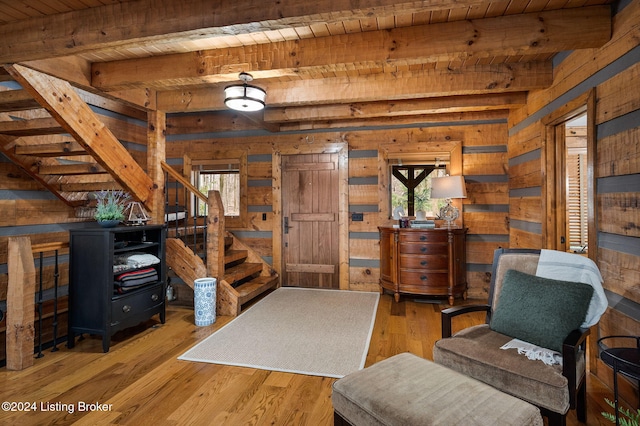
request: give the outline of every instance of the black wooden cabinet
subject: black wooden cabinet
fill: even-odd
[[[111,336],[116,332],[138,324],[159,313],[161,323],[165,323],[165,300],[166,278],[165,247],[166,229],[163,225],[121,226],[113,228],[101,228],[96,223],[95,227],[70,230],[69,309],[68,347],[73,349],[76,335],[84,333],[102,335],[103,352],[109,351]],[[133,285],[125,289],[116,285],[125,274],[135,277],[146,271],[146,278],[138,279],[141,285]],[[135,262],[127,264],[125,260],[142,258],[146,261],[155,257],[160,261],[152,264],[142,264]]]

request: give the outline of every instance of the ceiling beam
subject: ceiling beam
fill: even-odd
[[[306,0],[294,0],[257,3],[253,0],[218,1],[202,0],[137,0],[110,4],[102,6],[11,22],[0,26],[0,63],[11,63],[77,54],[103,48],[127,48],[138,44],[183,42],[187,43],[210,37],[296,27],[319,22],[336,22],[345,20],[390,15],[399,10],[405,13],[466,7],[480,3],[484,0],[430,0],[397,2],[393,0],[318,0],[310,2]],[[354,11],[354,2],[359,6]]]
[[[384,99],[396,100],[401,99],[438,97],[457,95],[475,95],[500,92],[518,92],[548,87],[552,82],[552,65],[550,61],[487,65],[479,65],[458,69],[439,69],[399,72],[391,74],[373,74],[354,77],[340,77],[309,80],[293,80],[285,82],[271,82],[263,87],[267,92],[267,107],[276,107],[309,104],[368,102]],[[215,85],[206,88],[158,92],[158,109],[168,112],[193,112],[225,109],[224,100],[223,85]]]
[[[380,68],[394,64],[409,65],[443,62],[461,62],[505,55],[534,55],[549,54],[572,49],[600,47],[611,38],[610,6],[594,6],[577,9],[565,9],[543,12],[397,28],[391,30],[362,32],[333,36],[270,43],[109,62],[92,63],[92,86],[106,91],[148,87],[160,90],[169,86],[236,81],[239,71],[252,72],[254,79],[294,76],[309,69],[320,70],[324,73],[335,71],[350,63],[350,70],[369,69],[373,63]]]
[[[274,108],[264,109],[264,121],[283,123],[305,121],[315,121],[345,119],[352,118],[357,119],[377,117],[417,115],[477,111],[502,110],[520,107],[526,104],[526,93],[522,92],[505,93],[443,97],[362,103],[337,104]]]

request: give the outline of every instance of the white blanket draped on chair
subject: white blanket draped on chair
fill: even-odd
[[[584,322],[581,327],[588,328],[598,323],[599,319],[608,307],[608,301],[602,285],[603,280],[597,265],[589,258],[576,254],[552,250],[542,249],[540,255],[536,275],[545,278],[583,283],[591,285],[594,291]],[[549,365],[562,364],[562,357],[560,353],[525,342],[518,339],[513,339],[501,347],[501,349],[517,349],[519,354],[522,354],[533,360],[539,360]]]

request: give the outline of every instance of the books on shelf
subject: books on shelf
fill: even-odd
[[[411,228],[424,229],[434,229],[435,227],[435,221],[433,220],[411,220],[410,222],[410,226]]]

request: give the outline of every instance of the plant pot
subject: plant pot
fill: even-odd
[[[120,222],[120,220],[101,220],[103,221],[98,221],[99,225],[104,228],[112,228],[117,226]]]

